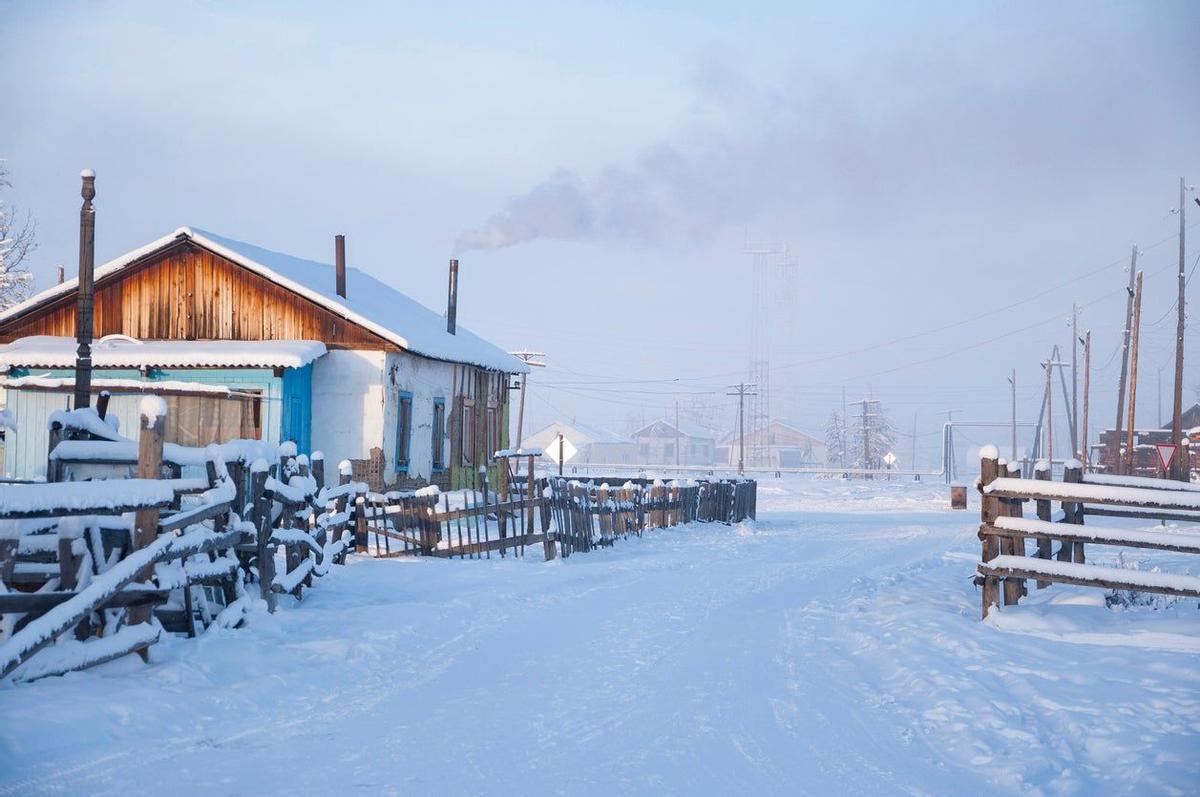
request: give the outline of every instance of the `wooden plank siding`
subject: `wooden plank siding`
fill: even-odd
[[[328,348],[402,351],[397,345],[252,271],[186,240],[169,246],[96,283],[93,336],[120,334],[144,340],[249,340],[305,339],[322,341]],[[0,324],[0,342],[6,343],[25,336],[36,335],[75,336],[76,294],[70,293]],[[328,279],[335,280],[332,268]]]

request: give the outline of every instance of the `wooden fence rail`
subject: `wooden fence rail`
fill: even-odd
[[[349,467],[339,467],[339,485],[326,486],[323,457],[297,455],[294,445],[241,440],[197,449],[163,445],[161,405],[144,402],[139,440],[123,439],[89,408],[57,416],[50,439],[66,451],[51,450],[52,478],[89,474],[98,481],[0,485],[0,541],[0,676],[28,680],[97,664],[132,651],[142,653],[158,639],[159,628],[195,636],[200,624],[238,625],[251,600],[245,585],[258,583],[258,594],[273,611],[278,594],[301,597],[303,589],[342,560],[351,541],[350,527],[364,525],[362,502],[367,486],[350,482]],[[203,476],[182,478],[184,467],[203,471]],[[75,640],[65,644],[54,643],[73,628]],[[275,562],[280,548],[284,553],[279,569]],[[165,463],[164,448],[173,461]]]
[[[1020,479],[1020,472],[999,459],[995,447],[985,447],[981,457],[981,524],[978,534],[981,544],[980,563],[976,566],[975,583],[982,588],[982,617],[998,604],[1015,605],[1027,593],[1027,580],[1035,580],[1038,590],[1057,583],[1200,598],[1200,579],[1195,576],[1146,572],[1086,564],[1085,545],[1099,545],[1200,554],[1200,534],[1111,528],[1083,528],[1085,515],[1102,515],[1141,519],[1163,519],[1200,521],[1200,491],[1180,488],[1179,483],[1163,480],[1161,487],[1142,477],[1135,480],[1085,477],[1079,462],[1068,462],[1061,483],[1050,482],[1050,468],[1043,461],[1034,468],[1034,480]],[[1023,517],[1023,505],[1028,501],[1035,503],[1036,519]],[[1027,549],[1026,540],[1035,541],[1032,557]],[[1052,511],[1056,501],[1061,511]]]

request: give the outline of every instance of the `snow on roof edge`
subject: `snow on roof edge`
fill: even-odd
[[[201,229],[182,225],[171,233],[105,263],[95,270],[93,279],[97,282],[176,240],[187,239],[257,273],[272,281],[365,328],[408,351],[431,359],[469,364],[487,369],[509,373],[528,373],[529,366],[482,338],[474,337],[501,355],[494,360],[480,356],[472,359],[470,354],[449,354],[423,350],[424,347],[415,346],[403,335],[369,319],[340,302],[286,276],[258,261],[212,239]],[[43,303],[69,294],[78,288],[77,276],[51,287],[0,313],[0,322],[19,316]],[[246,244],[257,249],[266,249],[250,244]],[[470,331],[460,326],[460,331]],[[347,270],[360,271],[351,267]]]

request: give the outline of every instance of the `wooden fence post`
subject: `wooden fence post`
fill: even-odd
[[[274,547],[270,542],[272,532],[271,521],[271,502],[263,495],[269,467],[265,460],[257,459],[251,465],[251,475],[249,500],[251,508],[251,520],[255,528],[256,540],[256,555],[261,596],[267,603],[269,611],[274,612],[276,608],[276,598],[272,588],[275,576]]]
[[[57,482],[61,480],[58,461],[51,456],[54,450],[61,441],[63,433],[63,428],[61,422],[55,421],[50,424],[48,433],[47,466],[47,475],[46,477],[48,482]]]
[[[533,456],[528,456],[528,462],[526,498],[527,502],[527,524],[526,533],[532,535],[534,528],[534,513],[537,512],[541,521],[541,529],[544,536],[543,549],[545,561],[551,561],[557,557],[557,544],[555,540],[550,539],[548,499],[538,493],[535,472],[535,460]]]
[[[324,454],[320,451],[314,451],[311,456],[311,463],[312,475],[318,491],[325,487],[325,479]]]
[[[147,395],[142,398],[139,409],[140,418],[137,477],[141,479],[160,479],[167,403],[159,396]],[[155,508],[136,511],[132,549],[138,550],[153,543],[158,533],[159,510]],[[152,606],[130,607],[126,624],[131,625],[148,622],[152,615]],[[153,577],[153,567],[148,567],[136,579],[144,583]],[[148,648],[142,647],[136,651],[144,661],[148,661]]]
[[[1078,525],[1083,525],[1083,503],[1064,503],[1063,508],[1066,522]],[[1076,460],[1070,460],[1064,470],[1063,483],[1082,484],[1082,465]],[[1085,563],[1084,546],[1082,542],[1075,542],[1071,544],[1073,557],[1072,561],[1081,564]]]
[[[1036,512],[1039,520],[1049,522],[1052,518],[1052,505],[1050,500],[1038,499],[1036,503]],[[1052,541],[1047,538],[1037,540],[1037,558],[1048,560],[1052,558]],[[1051,476],[1049,464],[1040,459],[1034,468],[1034,480],[1039,481],[1049,481]],[[1050,581],[1037,580],[1036,585],[1037,589],[1042,589],[1051,585]]]
[[[366,511],[366,497],[363,495],[358,495],[355,499],[354,507],[355,517],[355,549],[357,553],[369,553],[368,541]]]
[[[998,476],[998,452],[994,446],[986,446],[981,452],[980,480],[981,504],[981,520],[985,527],[992,525],[999,515],[999,499],[987,493],[986,489]],[[984,576],[982,588],[982,618],[986,618],[991,606],[999,603],[999,586],[997,578]],[[998,538],[985,532],[982,540],[981,561],[987,562],[999,555]]]
[[[1020,598],[1025,592],[1025,584],[1023,579],[1011,578],[1005,578],[1003,586],[1003,596],[1005,605],[1017,605]],[[1000,537],[1000,550],[1002,555],[1021,556],[1026,556],[1024,537],[1015,536]],[[1010,498],[1001,500],[999,512],[1002,516],[1013,517],[1021,517],[1023,513],[1023,501],[1018,498]],[[1012,478],[1019,477],[1019,469],[1014,472],[1010,470],[1005,460],[1001,459],[997,461],[999,476],[1006,476]]]

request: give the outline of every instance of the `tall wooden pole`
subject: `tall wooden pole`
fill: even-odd
[[[1082,460],[1085,472],[1089,462],[1089,407],[1090,385],[1091,337],[1091,330],[1085,332],[1084,345],[1083,403],[1082,427],[1081,432]]]
[[[733,396],[738,396],[739,400],[738,416],[739,432],[738,437],[739,441],[738,468],[738,474],[743,476],[744,470],[744,400],[746,396],[753,396],[758,394],[755,392],[749,392],[755,385],[742,382],[736,385],[730,385],[730,391],[726,395]]]
[[[1185,261],[1185,193],[1184,180],[1181,176],[1179,186],[1179,256],[1175,368],[1174,399],[1170,442],[1179,446],[1182,438],[1183,384],[1185,321],[1185,292],[1186,284]],[[1186,481],[1189,477],[1190,463],[1183,463],[1183,456],[1175,456],[1172,466],[1172,477]]]
[[[1081,459],[1079,435],[1078,394],[1078,347],[1079,339],[1077,326],[1078,308],[1077,304],[1073,302],[1072,307],[1072,357],[1071,361],[1072,381],[1071,410],[1070,428],[1072,439],[1073,456]]]
[[[680,464],[680,442],[679,415],[679,408],[678,401],[676,398],[675,405],[675,464],[677,468]]]
[[[1136,244],[1132,246],[1131,263],[1129,271],[1129,284],[1127,290],[1127,303],[1125,320],[1123,331],[1122,357],[1118,388],[1116,420],[1114,427],[1115,432],[1114,443],[1115,450],[1111,461],[1116,473],[1120,473],[1122,460],[1121,448],[1127,378],[1128,374],[1130,341],[1137,259],[1137,248]]]
[[[1052,355],[1051,359],[1044,363],[1046,374],[1046,440],[1047,462],[1049,463],[1051,475],[1053,473],[1053,458],[1052,411],[1053,393],[1051,383],[1051,377],[1053,369],[1053,364],[1056,358]]]
[[[1136,399],[1140,318],[1143,278],[1143,274],[1139,271],[1136,278],[1136,282],[1132,328],[1131,358],[1129,388],[1128,420],[1126,433],[1127,437],[1125,460],[1127,465],[1125,472],[1129,474],[1134,474],[1135,453],[1134,449],[1135,439],[1135,425]]]
[[[523,437],[523,421],[525,402],[525,397],[527,389],[527,373],[522,373],[521,378],[519,408],[516,441],[516,449],[520,451]]]
[[[77,349],[75,372],[74,409],[90,406],[92,366],[91,345],[93,334],[93,296],[95,212],[92,203],[95,196],[95,174],[90,168],[81,172],[83,202],[80,215],[79,265],[76,327]]]
[[[1011,457],[1010,461],[1014,463],[1017,461],[1017,429],[1016,422],[1017,411],[1016,388],[1016,372],[1013,368],[1009,379],[1011,388]]]
[[[739,445],[738,474],[743,476],[744,470],[744,400],[745,394],[744,389],[739,392]]]

